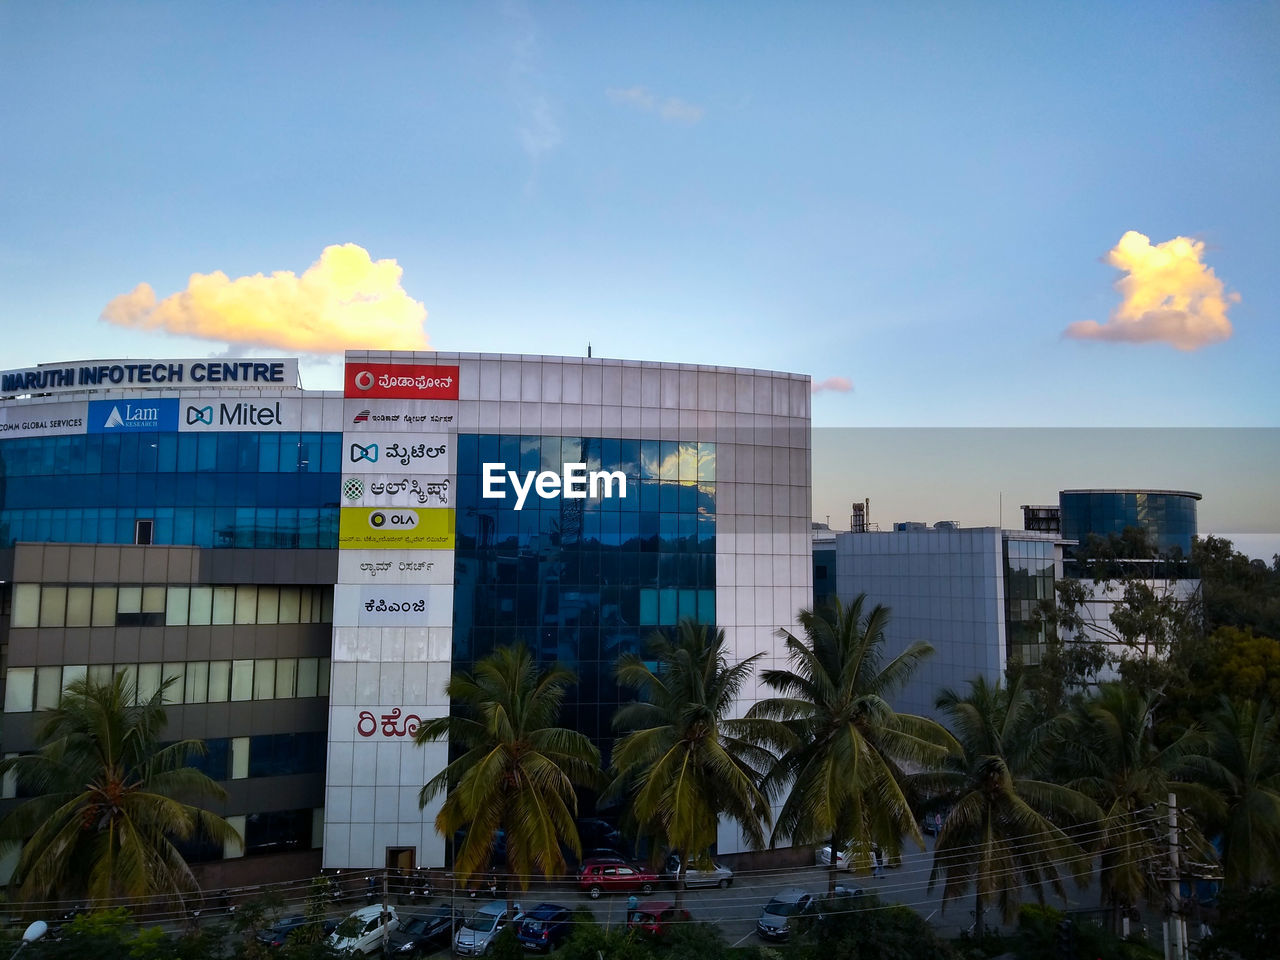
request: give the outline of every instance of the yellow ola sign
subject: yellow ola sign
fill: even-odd
[[[385,508],[349,507],[340,509],[339,536],[339,548],[356,549],[454,549],[455,510],[443,508]]]

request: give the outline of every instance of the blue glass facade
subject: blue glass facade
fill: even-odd
[[[579,685],[565,707],[561,722],[587,734],[603,747],[613,740],[609,723],[619,703],[633,698],[632,692],[619,690],[613,678],[614,664],[621,653],[642,651],[647,636],[685,616],[715,622],[715,446],[709,443],[536,436],[459,435],[453,665],[467,669],[497,646],[521,641],[545,661],[559,660],[578,671]],[[565,463],[585,463],[588,470],[622,471],[627,477],[626,498],[573,499],[529,497],[521,511],[514,510],[514,498],[486,499],[481,497],[483,463],[503,463],[523,476],[529,470],[561,471]]]
[[[153,520],[152,543],[207,547],[336,548],[342,434],[314,432],[138,432],[0,440],[0,547],[19,541],[103,543],[134,543],[136,519]]]
[[[1179,550],[1185,556],[1190,556],[1192,541],[1197,533],[1196,504],[1199,494],[1173,491],[1105,490],[1082,490],[1060,492],[1061,530],[1063,538],[1085,544],[1092,533],[1105,539],[1112,534],[1120,535],[1128,527],[1143,528],[1160,554],[1167,555]]]

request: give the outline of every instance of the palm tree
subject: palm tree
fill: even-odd
[[[455,871],[465,882],[490,868],[499,831],[505,832],[507,867],[524,891],[535,872],[547,878],[567,872],[562,844],[580,855],[580,844],[574,820],[578,805],[574,787],[600,784],[600,753],[584,734],[555,725],[565,695],[577,676],[559,663],[540,671],[530,652],[520,644],[499,648],[476,664],[474,673],[454,672],[446,689],[454,707],[450,716],[426,721],[414,735],[419,746],[444,739],[462,752],[423,786],[418,797],[423,808],[436,796],[447,794],[434,823],[441,836],[452,837],[465,829],[465,838],[456,854]]]
[[[41,747],[36,753],[0,761],[0,775],[13,771],[21,785],[36,795],[11,812],[0,825],[0,841],[23,845],[12,881],[23,899],[85,898],[92,907],[114,899],[166,894],[176,896],[198,890],[197,882],[175,843],[199,837],[216,842],[239,841],[239,835],[225,820],[194,804],[225,799],[225,792],[205,774],[185,764],[188,758],[205,750],[201,740],[184,740],[161,747],[159,738],[167,720],[162,704],[163,688],[143,703],[136,703],[135,687],[119,672],[110,681],[76,680],[67,687],[60,704],[41,719],[36,735]]]
[[[777,818],[772,841],[787,837],[795,844],[829,839],[832,852],[828,882],[829,892],[834,892],[837,876],[836,854],[851,843],[856,868],[867,869],[873,843],[894,861],[900,856],[903,836],[911,836],[923,849],[923,841],[903,789],[904,765],[914,768],[937,762],[956,746],[946,731],[933,720],[893,711],[886,699],[901,688],[917,665],[934,651],[927,643],[917,642],[886,662],[882,648],[890,610],[879,604],[864,616],[865,593],[846,606],[837,599],[833,604],[799,612],[803,639],[781,630],[791,669],[765,670],[761,679],[781,695],[755,704],[747,713],[748,718],[771,721],[767,742],[782,754],[765,781],[768,792],[790,790]]]
[[[1047,766],[1056,724],[1045,718],[1038,698],[1019,682],[1010,688],[979,678],[971,682],[967,696],[948,689],[937,698],[937,707],[947,715],[961,751],[946,758],[941,768],[911,778],[928,794],[944,797],[952,803],[937,838],[929,889],[944,877],[943,904],[975,889],[975,932],[980,937],[984,930],[984,909],[994,897],[1006,923],[1013,920],[1023,887],[1029,887],[1042,903],[1046,884],[1063,896],[1062,871],[1073,869],[1082,876],[1087,864],[1083,853],[1058,824],[1079,825],[1095,816],[1097,807],[1076,791],[1039,778]]]
[[[730,665],[723,629],[712,633],[708,626],[686,618],[679,622],[672,640],[658,632],[648,642],[653,666],[633,653],[620,658],[617,669],[619,683],[636,691],[641,699],[623,706],[614,717],[615,730],[624,731],[612,750],[614,779],[607,796],[630,795],[632,815],[641,828],[680,857],[675,896],[678,905],[682,899],[683,875],[689,861],[703,856],[715,842],[720,818],[726,816],[738,822],[752,846],[763,846],[765,825],[770,819],[768,797],[758,784],[775,757],[758,745],[760,721],[730,718],[740,691],[760,653]]]
[[[1187,731],[1165,747],[1158,747],[1153,736],[1153,720],[1158,694],[1140,691],[1126,684],[1112,683],[1102,685],[1094,696],[1076,704],[1061,744],[1060,764],[1067,773],[1066,786],[1087,796],[1099,807],[1099,819],[1090,848],[1100,856],[1101,903],[1104,907],[1129,908],[1144,900],[1163,904],[1165,893],[1156,868],[1164,862],[1164,817],[1159,808],[1175,788],[1174,776],[1189,773],[1203,752],[1204,739],[1194,730]],[[1179,793],[1201,799],[1204,791],[1190,784],[1175,787]]]
[[[1199,799],[1206,812],[1207,826],[1220,832],[1225,888],[1239,891],[1280,877],[1280,714],[1269,701],[1234,703],[1224,697],[1217,712],[1209,718],[1209,759],[1195,765],[1199,781],[1213,791],[1212,797]],[[1187,783],[1176,786],[1180,799],[1187,790]]]

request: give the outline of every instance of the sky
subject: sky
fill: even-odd
[[[815,428],[1280,427],[1277,235],[1280,213],[1280,5],[1273,3],[894,4],[705,2],[247,3],[1,3],[0,10],[0,303],[6,369],[59,360],[237,354],[301,357],[305,387],[338,388],[343,347],[585,354],[785,370],[813,375]]]

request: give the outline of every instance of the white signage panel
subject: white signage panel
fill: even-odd
[[[77,435],[86,433],[87,411],[87,402],[83,401],[62,402],[13,405],[0,407],[0,439],[46,436]]]
[[[385,473],[392,470],[405,470],[406,474],[419,475],[453,474],[453,439],[447,434],[415,434],[371,433],[366,435],[354,436],[344,435],[342,457],[343,473]]]
[[[344,477],[341,489],[343,506],[392,507],[447,507],[453,504],[453,478],[443,475],[411,475],[406,472],[397,474],[355,474]]]
[[[301,431],[301,399],[295,398],[216,399],[203,397],[181,400],[178,414],[178,428],[179,432]]]
[[[455,430],[457,401],[443,400],[377,399],[347,398],[344,402],[344,431],[355,432],[399,431],[422,433],[439,433]]]
[[[402,552],[365,549],[344,549],[339,551],[338,568],[338,584],[388,583],[393,584],[453,584],[455,551],[430,551],[408,550]]]

